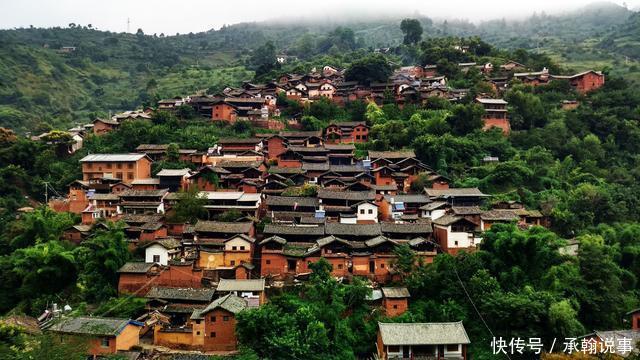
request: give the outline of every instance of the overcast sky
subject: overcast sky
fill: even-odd
[[[507,17],[524,17],[536,12],[556,13],[589,4],[590,0],[531,0],[527,1],[507,0],[335,0],[308,1],[297,0],[191,0],[187,1],[165,0],[0,0],[0,28],[27,27],[31,25],[38,27],[67,26],[70,22],[83,25],[91,24],[99,29],[119,32],[127,30],[127,19],[130,19],[130,31],[134,32],[140,27],[148,34],[159,33],[172,34],[204,31],[227,24],[275,19],[325,18],[340,15],[355,17],[366,15],[401,15],[419,13],[430,17],[467,19],[473,21]],[[636,7],[640,0],[627,0],[629,7]],[[615,0],[619,5],[624,2]]]

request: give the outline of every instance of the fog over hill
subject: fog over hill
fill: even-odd
[[[586,4],[580,0],[543,0],[524,2],[516,2],[505,0],[491,0],[480,2],[471,2],[464,0],[453,0],[435,3],[417,0],[377,1],[354,1],[326,0],[319,6],[311,6],[307,3],[288,0],[279,0],[268,2],[248,0],[239,5],[232,2],[214,2],[203,0],[190,1],[188,6],[176,6],[174,2],[165,0],[151,1],[135,1],[115,0],[106,2],[94,0],[80,2],[76,0],[25,0],[4,3],[0,20],[0,26],[4,28],[65,26],[70,23],[91,24],[96,28],[119,32],[125,31],[134,32],[140,27],[148,33],[169,34],[205,31],[209,29],[218,29],[224,25],[246,22],[257,22],[270,20],[299,22],[303,20],[323,22],[356,22],[364,19],[379,20],[381,15],[399,17],[420,15],[440,19],[465,19],[475,23],[503,18],[522,19],[534,13],[556,14],[574,10]],[[638,0],[625,2],[631,8],[640,3]],[[622,6],[624,1],[616,0],[615,4]]]

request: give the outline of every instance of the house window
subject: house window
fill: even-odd
[[[264,262],[268,265],[272,264],[271,263],[271,260],[267,260]]]
[[[368,214],[373,214],[373,210],[371,209],[369,209],[368,212]]]
[[[155,263],[159,263],[160,261],[160,255],[153,255],[153,262]]]
[[[393,309],[398,309],[398,305],[396,304],[394,304],[393,307]]]
[[[448,344],[446,348],[447,351],[450,352],[455,352],[459,351],[459,345],[457,344]]]
[[[210,319],[211,322],[216,322],[216,316],[211,316]]]
[[[128,169],[133,169],[133,163],[128,163]]]
[[[385,264],[383,263],[381,263],[380,266],[380,268],[385,268]]]
[[[235,266],[235,260],[231,260],[230,263],[231,266]]]
[[[210,335],[211,338],[215,338],[216,336],[216,332],[211,332]]]
[[[119,179],[123,179],[123,173],[121,172],[117,172],[116,174],[116,178]]]
[[[235,250],[233,251],[237,250],[237,246],[232,246],[232,250]]]
[[[343,264],[338,264],[338,269],[343,269]]]
[[[111,169],[112,168],[112,164],[111,163],[107,163],[106,166],[107,169]]]
[[[129,172],[127,175],[127,178],[130,180],[132,180],[134,177],[133,173]]]
[[[240,250],[243,251],[245,250],[245,246],[240,246]]]
[[[110,344],[109,338],[102,338],[101,341],[101,347],[109,347],[109,342]]]
[[[458,246],[458,241],[456,241],[458,240],[454,241],[454,245],[457,246]]]
[[[200,324],[201,322],[201,320],[195,320],[196,325],[197,324]]]
[[[360,209],[360,214],[365,214],[365,210],[364,209]]]
[[[117,163],[117,169],[122,169],[122,163]]]
[[[197,335],[199,336],[201,333],[200,331],[197,331],[196,334]]]
[[[229,316],[223,316],[223,321],[229,321]]]

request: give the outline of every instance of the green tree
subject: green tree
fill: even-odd
[[[414,45],[418,43],[421,39],[423,31],[422,25],[420,24],[419,20],[415,19],[403,19],[401,22],[400,27],[404,35],[403,43],[406,45]]]
[[[256,72],[256,77],[260,76],[269,72],[275,68],[277,63],[276,60],[276,50],[275,46],[272,41],[268,41],[264,44],[253,51],[249,60],[250,64]]]
[[[207,204],[207,199],[200,192],[197,187],[191,187],[187,190],[178,192],[178,199],[176,203],[173,207],[173,213],[171,217],[171,221],[182,222],[187,222],[193,224],[199,219],[207,217],[207,210],[203,207]]]
[[[392,73],[392,66],[382,54],[373,54],[354,61],[344,74],[347,81],[357,81],[360,83],[368,85],[371,82],[386,82]]]
[[[79,286],[87,300],[91,302],[108,299],[110,297],[115,295],[118,281],[118,269],[124,265],[128,260],[130,256],[123,229],[119,224],[108,224],[107,230],[99,230],[90,238],[84,241],[76,250],[76,256],[80,270],[78,280]]]
[[[453,109],[452,114],[447,120],[454,134],[459,135],[464,135],[476,130],[481,129],[483,125],[482,116],[484,114],[484,110],[480,104],[471,104],[465,105],[461,104],[455,106]]]

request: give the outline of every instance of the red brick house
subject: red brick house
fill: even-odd
[[[599,88],[604,85],[605,80],[605,76],[600,72],[592,70],[591,70],[569,76],[561,76],[553,75],[552,78],[555,79],[567,79],[571,85],[578,92],[583,94]]]
[[[236,315],[248,306],[246,300],[233,294],[228,294],[215,300],[203,310],[195,310],[191,317],[190,321],[194,334],[194,339],[198,344],[202,341],[202,349],[205,351],[233,351],[237,349],[237,340],[235,331],[236,323]]]
[[[500,128],[505,134],[510,134],[510,124],[507,112],[507,101],[500,99],[476,98],[476,102],[482,105],[485,109],[485,113],[482,117],[484,125],[483,126],[483,130],[488,130],[494,127]]]
[[[194,268],[193,260],[183,262],[173,262],[166,266],[161,266],[155,263],[133,262],[129,262],[122,266],[118,271],[119,275],[118,290],[118,294],[134,294],[138,296],[144,295],[153,287],[197,288],[202,288],[202,283],[203,273],[200,269]]]
[[[340,123],[333,123],[328,126],[325,131],[325,142],[332,144],[355,143],[365,143],[368,139],[369,128],[365,122],[342,122]]]
[[[392,317],[400,315],[404,313],[408,308],[408,300],[410,296],[408,289],[403,287],[384,287],[381,289],[383,298],[382,303],[385,312],[388,317]]]
[[[109,119],[104,119],[98,118],[93,121],[93,133],[98,136],[103,135],[114,130],[120,126],[119,122],[115,120]]]
[[[46,326],[45,330],[58,336],[62,341],[73,344],[75,342],[87,344],[87,355],[94,357],[104,355],[115,354],[119,351],[126,351],[139,344],[139,332],[143,324],[136,321],[125,319],[97,317],[65,317],[55,320]]]

